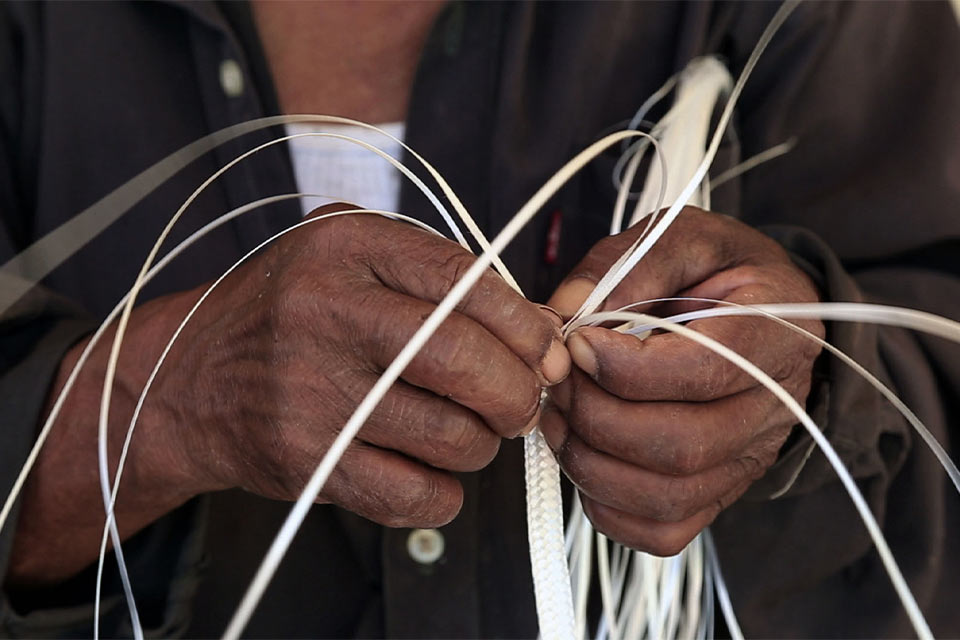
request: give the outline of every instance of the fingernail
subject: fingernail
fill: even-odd
[[[541,410],[542,409],[538,408],[537,412],[528,424],[524,428],[519,435],[525,437],[531,433],[540,423],[541,415]]]
[[[541,364],[540,373],[544,383],[548,386],[554,385],[566,378],[569,373],[571,365],[570,355],[562,340],[558,335],[549,348]]]
[[[549,305],[561,315],[564,319],[568,319],[572,317],[596,286],[595,282],[582,277],[571,280],[560,287],[549,300]]]
[[[574,363],[582,370],[592,377],[596,376],[598,369],[598,363],[596,354],[593,348],[587,340],[579,331],[576,331],[567,338],[567,347]]]
[[[554,323],[557,328],[562,328],[564,321],[562,316],[557,311],[550,307],[546,305],[538,305],[539,309]]]

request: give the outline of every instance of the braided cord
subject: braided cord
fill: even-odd
[[[527,519],[530,556],[541,636],[546,640],[574,638],[574,612],[568,565],[566,561],[561,490],[560,485],[559,467],[539,429],[535,429],[525,439],[525,469],[527,496]]]

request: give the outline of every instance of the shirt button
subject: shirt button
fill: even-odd
[[[445,543],[443,535],[437,529],[413,529],[409,535],[407,541],[407,549],[411,558],[420,564],[429,565],[437,561],[444,554]]]
[[[224,92],[228,97],[233,98],[239,97],[244,92],[244,79],[242,69],[236,60],[232,59],[225,59],[220,66],[220,80],[221,86]]]

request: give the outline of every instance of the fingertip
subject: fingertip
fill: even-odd
[[[577,277],[562,283],[548,301],[548,305],[565,319],[569,319],[574,315],[596,286],[595,282],[583,277]]]
[[[577,330],[570,335],[567,339],[567,348],[574,363],[582,370],[590,376],[595,378],[597,374],[599,366],[596,353],[591,343],[585,336],[583,330]]]
[[[571,357],[566,346],[562,340],[558,335],[553,341],[542,361],[540,369],[540,375],[545,386],[553,386],[564,380],[569,374],[571,366]]]

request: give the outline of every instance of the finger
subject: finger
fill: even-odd
[[[796,303],[821,301],[819,291],[810,278],[791,263],[766,264],[762,269],[752,266],[742,266],[717,273],[681,294],[692,297],[709,298],[742,305],[762,303],[792,302]],[[768,327],[781,326],[784,338],[798,343],[808,351],[809,357],[813,358],[819,353],[820,347],[812,341],[768,318],[757,318],[767,323]],[[821,339],[826,335],[823,323],[817,320],[790,320]],[[691,327],[696,327],[698,323],[691,323]]]
[[[736,459],[746,451],[763,449],[766,455],[775,455],[796,419],[767,388],[757,386],[746,391],[710,402],[626,402],[608,393],[576,369],[565,382],[551,392],[569,425],[589,446],[626,462],[660,474],[690,476]]]
[[[815,302],[819,300],[818,290],[810,277],[788,260],[763,263],[763,265],[747,264],[720,271],[682,293],[692,297],[710,298],[745,304],[755,303],[759,299],[770,302]]]
[[[763,263],[786,255],[776,243],[732,218],[686,206],[667,231],[634,268],[629,277],[616,288],[602,308],[608,309],[617,308],[634,302],[673,295],[740,261],[755,260]],[[597,243],[558,288],[547,304],[566,317],[572,316],[605,273],[631,246],[643,230],[638,226],[617,235],[606,238]]]
[[[703,402],[741,392],[759,384],[755,378],[722,355],[684,336],[670,332],[652,335],[642,340],[635,336],[597,327],[583,327],[568,336],[567,344],[573,360],[579,368],[593,377],[601,387],[626,400],[643,401],[672,400]],[[782,325],[763,317],[718,317],[691,322],[689,327],[724,345],[751,362],[776,380],[784,380],[812,364],[811,349],[803,338]]]
[[[628,547],[662,557],[669,557],[679,553],[705,528],[710,525],[722,509],[722,503],[710,506],[680,522],[672,523],[665,523],[647,519],[597,502],[581,494],[581,500],[585,513],[597,530],[613,540]],[[728,500],[731,504],[739,496],[732,496]]]
[[[513,437],[528,430],[539,408],[541,387],[537,375],[513,352],[483,326],[455,311],[443,323],[404,371],[403,380],[452,400],[478,413],[495,432],[505,437]],[[358,297],[363,301],[353,309],[347,324],[355,324],[354,318],[362,318],[366,329],[358,331],[356,326],[345,326],[344,331],[348,333],[376,367],[383,369],[390,364],[434,308],[433,304],[381,287],[372,287]]]
[[[675,476],[656,473],[628,463],[590,447],[563,423],[562,414],[548,409],[541,420],[541,428],[547,442],[556,453],[560,465],[566,474],[582,493],[599,503],[658,522],[677,523],[687,519],[718,501],[739,487],[746,486],[761,475],[773,459],[763,460],[750,457],[743,457],[690,476]]]
[[[431,528],[447,524],[457,515],[463,503],[463,489],[458,480],[449,473],[427,467],[403,456],[366,445],[356,443],[347,450],[331,476],[323,492],[326,499],[344,508],[385,526]]]
[[[499,448],[501,438],[489,428],[476,413],[456,403],[398,380],[384,398],[360,432],[360,438],[381,448],[397,451],[434,467],[451,471],[469,472],[483,468],[494,458]],[[376,379],[372,374],[369,381],[371,387]]]
[[[515,291],[494,271],[487,269],[456,310],[484,327],[541,377],[545,384],[556,383],[568,374],[570,362],[560,336],[554,312],[545,312]],[[398,233],[403,249],[399,252],[393,244],[389,253],[378,251],[376,260],[369,265],[383,284],[404,294],[436,304],[441,301],[474,263],[477,258],[451,242],[408,227]]]

